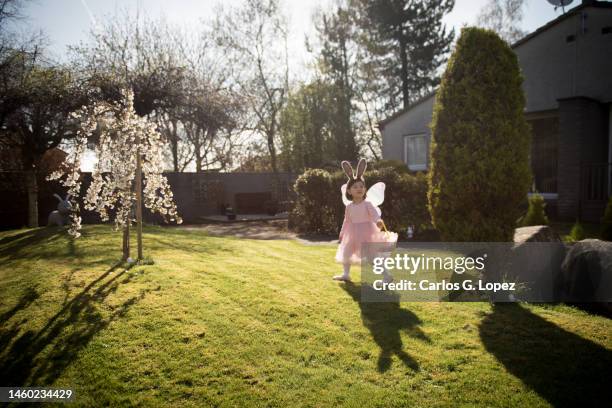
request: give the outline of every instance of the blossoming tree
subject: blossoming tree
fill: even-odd
[[[81,188],[81,162],[88,142],[95,134],[98,139],[95,151],[98,160],[92,173],[92,181],[83,199],[85,209],[96,211],[105,222],[112,217],[117,229],[123,229],[123,260],[129,259],[129,228],[133,221],[134,209],[137,224],[138,259],[142,259],[142,203],[153,212],[163,215],[165,221],[182,222],[173,199],[173,194],[163,172],[164,159],[163,154],[164,142],[154,123],[149,122],[146,118],[138,116],[133,107],[133,91],[123,90],[121,100],[114,102],[99,102],[83,107],[72,114],[73,118],[80,122],[74,148],[68,156],[61,169],[50,175],[48,179],[55,179],[68,188],[69,199],[75,211],[71,214],[70,234],[76,238],[80,236],[81,222],[78,199]]]

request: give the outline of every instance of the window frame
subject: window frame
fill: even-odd
[[[414,171],[427,170],[428,164],[428,148],[429,150],[428,142],[427,133],[422,132],[418,133],[404,134],[403,137],[403,156],[404,162],[410,170]],[[415,139],[418,137],[422,137],[424,141],[424,146],[425,152],[424,163],[412,164],[408,163],[408,143],[409,139]]]

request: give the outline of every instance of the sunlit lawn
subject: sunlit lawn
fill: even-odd
[[[612,321],[565,306],[490,305],[486,303],[359,303],[360,283],[346,285],[330,280],[342,268],[333,262],[335,246],[307,245],[291,240],[257,240],[211,237],[202,232],[158,227],[146,227],[144,239],[146,254],[156,263],[127,269],[115,265],[120,253],[120,235],[107,226],[87,226],[83,237],[72,243],[62,232],[41,229],[0,232],[0,385],[72,387],[76,392],[76,405],[85,406],[339,406],[452,406],[610,406],[612,362]]]

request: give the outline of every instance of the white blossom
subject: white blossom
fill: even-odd
[[[174,221],[180,224],[182,220],[177,211],[172,192],[166,178],[163,174],[163,161],[164,142],[156,127],[145,118],[138,116],[133,108],[133,91],[124,89],[122,100],[114,103],[100,102],[82,108],[72,113],[72,117],[81,122],[76,137],[75,149],[69,154],[61,168],[50,175],[48,180],[60,180],[61,184],[68,188],[69,199],[76,210],[71,214],[70,234],[75,237],[80,236],[81,222],[76,198],[80,196],[81,184],[81,159],[85,151],[87,142],[96,130],[100,136],[95,151],[98,160],[92,172],[92,181],[83,199],[84,209],[98,212],[103,222],[113,218],[116,228],[120,228],[132,222],[132,212],[136,198],[134,190],[137,155],[140,154],[143,179],[143,205],[152,211],[162,215],[165,221]]]

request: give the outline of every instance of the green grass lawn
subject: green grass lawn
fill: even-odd
[[[335,246],[307,245],[291,240],[253,240],[207,236],[204,232],[147,226],[144,237],[146,254],[156,263],[127,269],[115,265],[120,254],[120,235],[107,226],[85,226],[83,237],[73,242],[61,232],[43,229],[0,232],[0,385],[71,387],[76,390],[78,406],[353,406],[568,406],[609,405],[611,396],[612,350],[612,321],[566,306],[471,303],[359,303],[360,284],[340,284],[330,279],[342,269],[333,262]],[[358,279],[357,267],[351,273]]]

